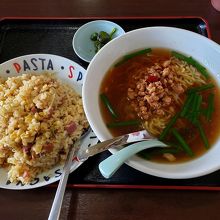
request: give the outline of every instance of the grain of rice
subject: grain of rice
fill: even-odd
[[[29,183],[40,173],[60,163],[64,162],[67,156],[70,145],[80,137],[84,130],[88,125],[83,109],[81,97],[68,85],[64,84],[57,79],[50,73],[42,74],[25,74],[15,77],[9,77],[6,81],[0,78],[0,166],[8,168],[8,179],[12,182],[16,182],[20,181],[25,184]],[[69,128],[73,129],[68,131]]]

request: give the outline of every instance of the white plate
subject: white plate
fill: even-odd
[[[80,94],[82,93],[82,87],[86,71],[85,69],[76,63],[68,59],[56,55],[44,54],[30,54],[32,55],[21,56],[0,64],[0,76],[5,78],[14,76],[18,76],[24,73],[34,73],[41,74],[47,71],[55,73],[57,78],[70,85]],[[16,183],[10,183],[7,179],[7,170],[3,168],[0,168],[0,188],[13,189],[28,189],[35,188],[47,185],[59,180],[62,172],[62,166],[57,164],[54,168],[42,173],[35,178],[30,184],[24,185],[20,182]],[[92,130],[86,137],[82,140],[81,147],[85,147],[96,144],[98,141],[97,137],[94,134]],[[74,161],[71,167],[71,173],[82,164],[82,163]]]

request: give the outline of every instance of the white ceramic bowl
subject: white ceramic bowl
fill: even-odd
[[[73,43],[73,48],[76,54],[83,60],[87,62],[90,62],[95,55],[95,49],[94,42],[90,40],[90,36],[95,32],[99,33],[100,31],[104,31],[110,34],[113,29],[113,28],[117,28],[117,30],[113,36],[113,39],[118,37],[125,33],[125,31],[117,24],[113,22],[105,20],[96,20],[87,23],[79,28],[74,35],[72,45]]]
[[[136,30],[129,32],[118,38],[112,41],[102,48],[98,54],[94,57],[87,70],[87,73],[83,87],[83,102],[86,114],[90,124],[99,139],[103,141],[112,137],[102,119],[99,107],[99,92],[101,81],[108,70],[114,62],[124,55],[136,50],[146,48],[166,48],[182,52],[183,54],[190,55],[200,62],[207,68],[220,85],[220,46],[207,38],[195,33],[182,29],[167,27],[150,27]],[[220,152],[220,137],[215,145],[206,153],[202,156],[198,158],[188,162],[170,165],[171,164],[161,164],[148,161],[135,156],[130,159],[127,163],[130,166],[145,173],[160,177],[178,179],[191,178],[204,175],[220,169],[220,162],[219,158]],[[113,153],[117,150],[111,149],[111,152]]]

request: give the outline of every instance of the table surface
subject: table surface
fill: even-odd
[[[189,219],[219,219],[219,210],[220,192],[216,191],[190,191],[168,190],[105,189],[75,189],[66,189],[66,191],[60,219],[78,219],[82,220],[87,219],[118,219],[122,220],[137,219],[146,219],[150,220],[165,219],[174,220]],[[58,0],[0,0],[0,17],[14,17],[18,16],[25,17],[37,17],[41,16],[48,17],[56,17],[115,16],[197,16],[205,18],[209,24],[213,40],[220,44],[220,13],[213,8],[209,0],[188,0],[179,2],[174,0],[134,0]],[[23,191],[0,190],[0,203],[1,219],[47,219],[52,204],[56,189],[44,187],[38,189]]]

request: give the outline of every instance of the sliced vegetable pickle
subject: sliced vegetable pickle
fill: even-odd
[[[108,33],[104,31],[100,31],[99,33],[95,32],[91,34],[90,38],[93,42],[94,40],[95,52],[96,53],[107,43],[111,40],[112,40],[114,34],[116,33],[117,29],[118,28],[113,28],[110,34],[108,34]]]
[[[117,29],[118,28],[113,28],[113,29],[109,35],[110,35],[110,41],[112,39],[114,34],[116,33]]]
[[[98,41],[101,43],[106,44],[109,40],[110,42],[110,36],[107,32],[103,31],[101,31],[98,36]]]
[[[96,41],[98,38],[98,34],[99,33],[95,32],[90,36],[90,38],[92,41]]]

